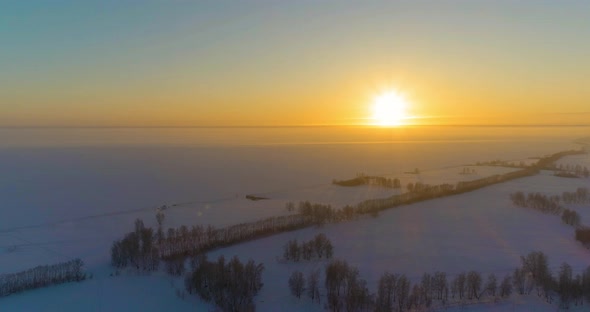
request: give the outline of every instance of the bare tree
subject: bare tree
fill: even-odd
[[[432,286],[434,291],[436,295],[436,299],[441,300],[446,299],[445,295],[448,291],[448,284],[447,280],[446,273],[442,272],[435,272],[433,278],[433,284]]]
[[[518,268],[514,270],[513,277],[513,284],[519,294],[523,295],[525,292],[526,272],[523,270]]]
[[[509,297],[512,293],[512,279],[510,275],[506,275],[503,279],[500,285],[500,296],[503,297]]]
[[[422,292],[421,295],[420,301],[427,306],[430,306],[431,301],[432,285],[432,276],[428,273],[424,273],[422,277],[421,283],[420,286]]]
[[[393,311],[393,305],[395,301],[395,295],[396,287],[398,276],[390,273],[386,271],[379,280],[378,286],[378,290],[376,302],[376,312],[388,312]]]
[[[294,271],[291,275],[288,281],[289,287],[291,291],[292,294],[298,298],[300,298],[302,294],[304,289],[305,281],[304,275],[303,273],[299,271]]]
[[[479,295],[481,288],[482,282],[482,278],[479,272],[475,271],[470,271],[467,275],[467,284],[466,286],[468,293],[467,295],[469,299],[471,299],[475,298],[479,300]]]
[[[410,288],[411,284],[410,282],[405,275],[403,275],[399,277],[396,285],[395,296],[397,300],[398,306],[398,311],[402,312],[406,309],[405,308],[408,303],[408,301],[410,293]]]
[[[318,270],[313,270],[315,271],[311,271],[308,277],[307,282],[307,291],[308,295],[312,300],[312,302],[318,301],[319,304],[320,300],[319,283],[320,271]]]
[[[494,273],[490,273],[492,274],[489,274],[486,282],[485,290],[489,295],[494,297],[496,296],[497,288],[498,288],[497,283],[497,279]]]
[[[562,308],[569,309],[570,304],[573,298],[573,278],[572,269],[570,265],[566,263],[563,263],[560,268],[558,282],[558,291],[560,298],[560,305]]]
[[[466,274],[464,273],[460,273],[460,274],[456,276],[452,283],[451,291],[452,293],[453,299],[456,296],[460,297],[458,298],[462,300],[465,294],[466,284]]]

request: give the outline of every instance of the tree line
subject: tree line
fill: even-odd
[[[453,184],[446,183],[438,185],[432,185],[420,183],[411,183],[407,185],[408,192],[380,199],[374,199],[366,200],[352,207],[357,215],[368,214],[375,215],[384,210],[421,201],[470,192],[490,185],[503,182],[514,179],[533,175],[538,172],[538,168],[534,167],[524,169],[500,175],[495,175],[470,181],[463,181]]]
[[[556,153],[539,159],[537,163],[515,171],[499,175],[494,175],[470,181],[460,181],[454,185],[446,183],[439,185],[431,185],[419,183],[412,184],[408,184],[408,192],[398,195],[394,195],[388,198],[367,200],[360,203],[354,208],[357,214],[370,214],[374,215],[383,210],[393,208],[399,206],[436,198],[460,194],[476,190],[493,184],[502,183],[511,180],[538,174],[540,170],[549,166],[559,159],[565,156],[583,154],[585,151],[573,150],[569,150]]]
[[[83,268],[84,264],[82,260],[78,259],[51,265],[38,266],[34,268],[15,273],[0,275],[0,297],[18,293],[29,290],[65,283],[85,280],[87,276]]]
[[[569,204],[577,204],[590,202],[590,193],[588,188],[578,188],[573,192],[563,192],[561,196],[557,195],[548,196],[538,193],[531,193],[525,194],[521,191],[510,194],[510,197],[514,204],[521,207],[527,207],[535,209],[542,212],[557,215],[561,214],[561,218],[562,222],[575,227],[575,239],[590,248],[590,229],[582,225],[581,217],[576,211],[565,208],[560,205],[560,201]]]
[[[373,176],[367,175],[363,173],[359,173],[356,177],[351,179],[345,180],[338,180],[334,179],[331,183],[340,186],[351,187],[363,185],[371,185],[384,187],[398,189],[402,187],[401,182],[398,178],[389,178],[378,176]]]
[[[557,176],[564,177],[569,177],[576,178],[583,177],[587,178],[590,177],[590,171],[587,167],[579,165],[580,164],[573,165],[569,164],[565,165],[562,164],[558,165],[551,166],[551,169],[558,171],[554,174]]]
[[[520,161],[517,163],[513,161],[508,161],[497,159],[496,160],[486,161],[480,161],[476,162],[477,167],[478,166],[497,166],[513,168],[526,168],[531,166],[533,165],[527,165],[524,161]]]
[[[589,203],[590,201],[590,192],[587,188],[581,187],[576,189],[576,191],[572,192],[565,192],[561,195],[561,199],[564,203],[569,204],[578,204]]]
[[[522,207],[528,208],[532,208],[541,212],[551,214],[557,215],[562,212],[564,208],[559,204],[560,200],[560,197],[556,195],[550,196],[545,195],[538,192],[536,193],[530,193],[526,194],[521,191],[510,194],[510,198],[515,205]]]
[[[206,255],[202,254],[193,258],[191,262],[193,269],[185,278],[185,288],[190,294],[194,293],[207,302],[212,302],[222,310],[232,312],[255,311],[255,305],[253,299],[263,286],[262,280],[263,264],[258,264],[251,260],[246,263],[242,263],[236,255],[227,263],[223,256],[219,257],[216,262],[208,261]]]
[[[165,232],[158,230],[155,234],[152,228],[145,227],[143,221],[139,219],[135,221],[135,230],[125,235],[123,239],[114,241],[111,250],[111,262],[114,267],[119,268],[131,267],[140,270],[150,271],[157,270],[159,263],[158,259],[162,259],[174,271],[180,270],[180,263],[187,257],[197,255],[215,249],[275,234],[304,228],[319,223],[318,218],[297,214],[286,216],[272,217],[253,222],[240,224],[219,228],[209,225],[205,227],[200,225],[189,227],[183,225],[177,228],[170,228]]]
[[[333,254],[333,246],[330,240],[323,234],[318,234],[311,240],[298,243],[297,239],[288,241],[283,248],[283,259],[285,260],[297,262],[301,260],[328,259],[332,258]]]
[[[590,265],[584,272],[574,275],[572,268],[569,264],[563,263],[555,276],[549,269],[547,256],[538,250],[521,257],[521,266],[500,279],[493,273],[485,277],[478,271],[461,272],[450,279],[445,272],[425,273],[419,281],[413,282],[404,274],[383,273],[378,281],[376,293],[370,293],[365,280],[360,278],[358,269],[341,260],[335,260],[327,264],[324,270],[324,286],[327,309],[334,312],[341,311],[356,311],[397,312],[421,310],[433,307],[443,307],[458,303],[473,302],[481,302],[486,298],[495,300],[509,297],[515,292],[521,295],[529,295],[534,292],[540,297],[552,304],[556,301],[561,308],[569,308],[572,304],[581,305],[586,301],[590,304]],[[301,271],[295,271],[289,278],[288,285],[292,294],[298,298],[306,293],[313,302],[320,303],[321,294],[318,285],[320,271],[311,271],[307,278]]]
[[[579,188],[576,192],[572,193],[564,192],[561,197],[557,195],[549,196],[537,192],[535,193],[529,193],[525,195],[524,192],[520,191],[510,194],[510,197],[513,203],[518,206],[528,208],[532,208],[541,212],[556,215],[561,214],[561,219],[564,223],[577,228],[581,225],[581,216],[576,211],[565,208],[560,205],[560,201],[566,202],[565,197],[569,203],[573,199],[577,199],[578,191],[585,190],[587,189]],[[587,192],[583,194],[587,194]]]
[[[561,207],[559,205],[560,201],[566,204],[581,204],[590,202],[590,192],[587,188],[581,187],[576,189],[576,191],[570,192],[564,192],[560,195],[547,196],[540,193],[529,193],[525,195],[522,191],[517,192],[510,195],[511,198],[514,203],[520,206],[525,206],[534,208],[556,214],[560,212]]]

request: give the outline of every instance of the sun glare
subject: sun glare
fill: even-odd
[[[376,96],[373,102],[373,115],[372,117],[374,125],[385,126],[398,126],[403,125],[408,116],[406,112],[408,104],[404,96],[397,91],[393,90],[389,90]]]

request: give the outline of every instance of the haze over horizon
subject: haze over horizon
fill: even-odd
[[[353,1],[193,2],[142,1],[141,5],[130,2],[110,1],[0,2],[0,35],[3,39],[0,56],[0,127],[176,127],[211,126],[366,125],[371,115],[371,103],[376,94],[392,88],[405,94],[410,125],[448,124],[453,125],[588,125],[590,94],[590,63],[584,60],[590,51],[590,21],[587,17],[590,3],[579,1],[531,1],[366,1],[361,4]]]

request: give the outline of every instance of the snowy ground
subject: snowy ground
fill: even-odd
[[[590,252],[573,240],[573,229],[561,223],[558,217],[543,214],[531,209],[516,207],[509,201],[509,194],[517,190],[557,194],[590,184],[588,179],[569,179],[556,177],[548,170],[539,175],[492,186],[474,192],[414,204],[383,212],[376,218],[368,217],[355,221],[286,233],[211,252],[209,257],[238,255],[242,259],[250,258],[265,264],[263,278],[265,285],[256,300],[258,311],[274,311],[279,307],[285,311],[321,311],[322,307],[306,300],[297,300],[289,293],[286,282],[290,273],[295,270],[306,272],[317,268],[322,269],[327,262],[318,261],[297,263],[284,263],[277,260],[286,241],[292,239],[307,240],[319,233],[325,233],[335,246],[335,257],[342,259],[359,268],[361,277],[366,279],[371,290],[375,291],[377,280],[384,271],[403,273],[417,281],[424,272],[444,271],[451,276],[462,271],[477,270],[484,274],[493,273],[503,276],[519,265],[519,256],[538,249],[549,255],[551,269],[556,270],[562,262],[569,262],[576,271],[582,271],[590,262]],[[0,241],[3,248],[0,254],[0,267],[15,270],[30,267],[40,261],[47,263],[57,261],[63,256],[80,257],[91,263],[93,279],[85,282],[32,291],[2,299],[1,305],[11,306],[11,311],[54,310],[91,304],[88,310],[97,311],[131,310],[141,306],[153,311],[171,308],[178,311],[195,309],[195,305],[205,310],[213,308],[188,295],[182,300],[177,296],[176,289],[182,290],[182,282],[159,273],[148,276],[138,276],[132,273],[114,277],[109,276],[112,271],[107,264],[108,248],[112,240],[119,237],[119,233],[108,234],[105,229],[118,228],[129,230],[135,217],[142,216],[153,226],[155,209],[131,214],[124,214],[106,218],[93,218],[47,226],[41,226],[0,233]],[[250,201],[241,197],[225,200],[218,203],[195,203],[166,209],[167,224],[175,225],[187,220],[205,220],[220,225],[233,222],[233,217],[241,220],[285,213],[284,202],[299,197],[342,204],[365,197],[386,195],[392,190],[376,187],[345,188],[331,185],[322,185],[315,188],[269,193],[270,200]],[[484,311],[498,311],[506,308],[518,311],[554,311],[556,306],[549,306],[532,296],[513,298],[500,304],[456,307],[449,311],[473,310]],[[455,168],[435,171],[441,180],[453,179],[457,172]],[[237,206],[248,212],[232,215],[227,213]],[[68,237],[69,241],[53,241],[57,237]],[[9,251],[9,247],[16,243],[17,248]]]
[[[477,270],[485,274],[494,273],[502,277],[520,265],[519,257],[531,251],[540,250],[549,256],[551,269],[556,270],[562,262],[568,262],[578,273],[590,263],[590,251],[574,241],[572,228],[561,223],[559,217],[543,214],[531,209],[526,209],[513,206],[508,195],[515,190],[536,190],[558,193],[577,187],[570,178],[565,180],[548,175],[542,175],[496,185],[470,193],[414,204],[384,212],[377,218],[368,218],[356,221],[287,233],[213,252],[209,256],[214,258],[221,254],[230,257],[234,255],[265,263],[267,268],[264,274],[265,285],[258,299],[257,306],[262,311],[271,311],[284,302],[295,302],[288,290],[286,282],[290,273],[295,270],[307,272],[313,268],[323,268],[326,262],[316,262],[296,264],[277,263],[276,258],[281,255],[282,246],[290,239],[308,240],[318,233],[325,233],[335,246],[335,257],[347,260],[350,264],[358,267],[362,277],[366,279],[371,290],[375,291],[378,278],[384,272],[404,273],[416,281],[425,272],[443,271],[452,276],[463,271]],[[280,306],[286,311],[300,311],[302,302],[297,304]],[[553,311],[556,307],[547,307],[546,311]],[[580,185],[589,181],[576,180]],[[540,301],[539,308],[546,305]]]
[[[36,290],[0,299],[0,310],[21,311],[119,311],[142,310],[206,311],[213,308],[193,297],[178,298],[176,289],[182,289],[182,282],[163,274],[110,276],[109,251],[112,242],[131,229],[136,218],[142,218],[148,226],[154,226],[156,209],[163,204],[179,204],[166,210],[165,226],[208,224],[222,226],[286,214],[285,203],[307,200],[341,206],[372,198],[386,197],[401,191],[367,186],[349,188],[331,185],[331,178],[345,179],[357,172],[380,175],[384,172],[401,179],[403,185],[417,181],[429,184],[454,183],[517,170],[513,168],[473,166],[477,174],[461,175],[462,165],[506,156],[507,151],[498,149],[505,143],[497,143],[497,150],[485,144],[465,144],[464,157],[457,160],[455,151],[442,149],[438,146],[406,145],[412,151],[405,154],[389,147],[366,146],[372,150],[354,154],[358,147],[327,148],[311,155],[313,148],[283,149],[269,148],[274,159],[268,162],[257,149],[241,151],[239,157],[233,157],[231,148],[213,153],[187,149],[168,150],[164,153],[150,149],[124,150],[113,159],[112,154],[85,150],[50,151],[38,156],[36,150],[19,153],[0,151],[0,168],[5,174],[0,181],[4,217],[0,219],[0,274],[79,257],[85,261],[93,279],[84,282]],[[325,233],[335,245],[335,256],[357,266],[373,292],[379,275],[387,270],[417,278],[423,273],[441,270],[451,275],[464,270],[475,270],[505,274],[518,265],[519,256],[539,249],[548,255],[553,269],[566,260],[578,271],[590,263],[590,252],[574,242],[572,228],[561,224],[559,218],[512,206],[507,194],[517,190],[555,194],[590,185],[590,180],[557,178],[545,172],[541,175],[492,186],[470,193],[420,203],[384,212],[378,217],[287,233],[211,252],[210,259],[221,254],[264,262],[266,269],[263,277],[265,285],[256,300],[259,311],[310,311],[323,309],[305,300],[297,300],[289,294],[286,281],[292,270],[307,271],[325,266],[325,262],[292,264],[276,262],[283,245],[289,238],[309,239],[318,233]],[[477,306],[478,311],[501,311],[515,307],[515,311],[554,311],[539,300],[528,298],[513,298],[509,303]],[[560,144],[552,146],[537,145],[526,152],[510,152],[507,159],[524,159],[562,149]],[[567,157],[564,162],[589,166],[588,157]],[[265,196],[270,200],[251,201],[244,198],[246,194]],[[582,215],[582,223],[590,218],[584,207],[575,207]],[[403,174],[416,168],[422,169],[419,175]],[[347,159],[342,163],[331,162],[341,156]],[[297,162],[299,170],[291,170],[289,165]],[[234,175],[243,178],[235,181],[226,179]],[[140,163],[136,161],[138,154],[146,155]],[[174,155],[174,166],[170,167],[170,155]],[[94,181],[87,185],[76,181]],[[203,177],[207,177],[208,183],[202,184]],[[215,177],[220,171],[228,174]]]

